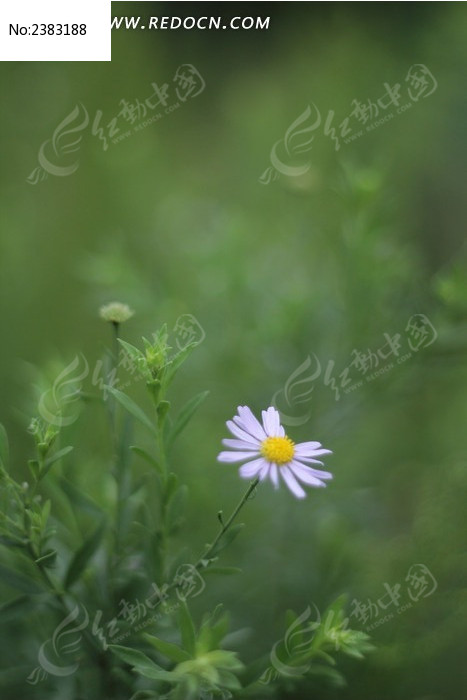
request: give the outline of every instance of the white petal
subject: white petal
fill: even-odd
[[[272,464],[270,470],[269,475],[272,482],[276,490],[279,486],[278,469],[276,464]]]
[[[295,461],[291,461],[290,468],[295,477],[297,477],[299,480],[308,485],[318,487],[325,487],[326,484],[314,475],[311,469],[303,465],[301,465]]]
[[[313,453],[309,455],[312,457],[313,457],[325,455],[332,454],[332,451],[327,449],[323,449],[325,448],[321,449],[314,450]]]
[[[227,427],[234,436],[240,439],[244,440],[249,443],[255,445],[259,447],[260,442],[255,438],[243,430],[238,427],[233,421],[227,421],[226,423]]]
[[[260,458],[241,466],[239,470],[240,477],[249,479],[257,476],[258,472],[263,468],[265,463],[264,459]]]
[[[283,466],[280,471],[281,475],[290,491],[294,494],[293,495],[300,499],[304,498],[306,495],[305,491],[300,486],[290,470],[287,466]]]
[[[273,407],[269,407],[266,411],[262,411],[262,415],[264,428],[267,435],[272,437],[283,436],[283,429],[281,430],[282,426],[280,424],[280,416],[277,410]]]
[[[331,472],[316,469],[308,466],[302,463],[302,457],[298,460],[293,460],[293,464],[303,468],[319,479],[326,480],[333,479],[333,476]]]
[[[263,459],[264,463],[263,466],[259,474],[259,478],[261,481],[265,479],[267,477],[270,470],[270,463],[264,460]]]
[[[222,444],[226,446],[234,449],[249,450],[258,451],[257,445],[254,445],[243,440],[233,439],[223,439]]]
[[[304,442],[295,444],[296,453],[302,455],[307,456],[305,455],[313,456],[312,453],[316,450],[322,447],[321,442],[312,441],[314,442]]]
[[[217,460],[221,462],[226,462],[230,463],[247,460],[251,460],[257,454],[253,452],[228,451],[224,451],[218,454]]]
[[[306,463],[311,464],[317,464],[321,466],[325,466],[323,462],[309,457],[305,457],[300,455],[295,455],[300,461]]]
[[[244,430],[258,439],[262,441],[267,437],[265,432],[259,421],[257,419],[248,406],[238,406],[237,410],[238,412],[238,416],[234,417],[234,421]]]

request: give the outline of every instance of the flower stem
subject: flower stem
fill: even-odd
[[[199,558],[195,565],[196,570],[205,566],[204,561],[208,559],[215,549],[221,538],[227,531],[233,523],[235,519],[256,488],[259,482],[259,478],[255,478],[249,485],[247,490],[226,522],[222,525],[220,530],[212,544],[208,548],[204,555]]]

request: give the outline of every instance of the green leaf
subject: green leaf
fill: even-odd
[[[179,627],[181,632],[183,648],[193,657],[195,653],[196,639],[196,635],[195,626],[187,605],[185,601],[180,601],[180,605],[178,615]]]
[[[127,342],[119,338],[118,341],[130,358],[130,359],[134,361],[137,366],[138,364],[138,360],[144,360],[144,355],[139,349]]]
[[[45,529],[46,526],[50,515],[51,505],[51,500],[47,499],[44,504],[41,511],[41,519],[42,529]]]
[[[183,649],[177,645],[163,640],[149,634],[143,634],[143,637],[156,649],[165,656],[176,663],[180,663],[191,659],[190,655]]]
[[[74,555],[69,565],[65,578],[64,585],[66,589],[70,588],[80,576],[87,566],[89,561],[100,545],[105,529],[105,520],[103,520],[89,538],[84,541],[84,542]]]
[[[240,523],[231,527],[221,538],[213,551],[210,556],[213,558],[221,551],[234,541],[244,527],[244,523]]]
[[[242,687],[238,679],[234,674],[229,671],[221,669],[217,669],[219,676],[219,685],[230,690],[240,690]]]
[[[188,497],[188,488],[186,484],[182,484],[174,494],[168,506],[167,519],[167,524],[170,532],[174,528],[183,517]]]
[[[7,470],[9,462],[9,448],[8,437],[4,426],[0,423],[0,466]]]
[[[313,650],[318,649],[322,646],[329,634],[329,631],[339,625],[343,615],[343,610],[347,600],[347,594],[341,594],[334,602],[329,605],[322,615],[322,622],[317,629],[317,631],[313,639],[311,647]]]
[[[37,481],[39,479],[40,467],[39,462],[36,460],[28,460],[28,466],[34,479]]]
[[[198,655],[203,655],[210,651],[218,648],[222,640],[226,636],[229,625],[229,615],[226,613],[222,614],[223,607],[221,603],[216,608],[212,614],[208,614],[204,616],[196,645]]]
[[[166,381],[167,385],[171,382],[175,374],[178,369],[185,361],[189,356],[193,350],[198,346],[198,342],[191,342],[172,358],[167,367]]]
[[[163,475],[163,471],[161,466],[157,460],[145,450],[139,447],[135,446],[130,446],[130,450],[139,456],[147,462],[153,467],[155,468],[160,475]]]
[[[188,673],[183,676],[180,683],[174,688],[170,694],[170,700],[200,700],[201,696],[200,680],[195,676]],[[212,693],[204,694],[204,697],[209,698],[213,697]]]
[[[40,476],[43,478],[49,470],[54,463],[61,459],[68,454],[74,449],[73,446],[68,446],[56,452],[45,461],[43,469]]]
[[[37,564],[41,564],[41,566],[45,566],[49,568],[54,566],[57,555],[57,551],[50,549],[42,556],[35,560]]]
[[[12,600],[0,605],[0,619],[4,622],[10,619],[18,619],[19,614],[24,616],[25,610],[35,606],[36,602],[27,595],[23,595]]]
[[[122,660],[131,666],[140,674],[148,678],[165,681],[173,683],[178,681],[178,676],[171,672],[165,670],[154,662],[142,652],[138,650],[119,645],[110,644],[108,648]]]
[[[176,492],[178,488],[179,484],[179,479],[175,473],[171,472],[168,476],[164,496],[163,494],[164,503],[167,505]]]
[[[227,635],[230,623],[230,618],[228,613],[224,613],[220,618],[215,624],[211,624],[210,631],[212,645],[216,648],[218,648],[223,640]]]
[[[130,700],[158,700],[160,697],[159,693],[156,693],[152,691],[142,690],[140,690],[131,696]]]
[[[18,537],[12,534],[6,535],[1,534],[0,537],[0,544],[1,544],[7,547],[17,547],[22,548],[27,547],[29,540],[23,537]]]
[[[154,424],[142,409],[127,395],[111,386],[107,386],[106,388],[119,402],[128,412],[148,429],[154,437],[157,437],[157,432]]]
[[[157,410],[158,418],[160,425],[164,425],[163,424],[167,416],[170,409],[170,402],[166,400],[163,400],[159,402],[157,406]]]
[[[44,589],[35,581],[29,577],[19,573],[0,564],[0,580],[15,589],[22,592],[30,594],[43,593]]]
[[[59,485],[75,508],[79,508],[95,516],[102,516],[102,510],[94,501],[81,491],[69,481],[65,477],[61,476],[58,480]]]
[[[200,405],[208,395],[210,391],[203,391],[188,401],[182,409],[175,422],[168,438],[168,445],[172,444],[175,439],[184,429]]]
[[[210,664],[220,668],[229,669],[233,671],[239,671],[243,669],[244,665],[237,657],[235,652],[217,649],[206,654],[206,660],[208,660]]]

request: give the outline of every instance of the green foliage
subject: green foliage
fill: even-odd
[[[101,544],[105,531],[105,521],[99,524],[94,532],[87,538],[76,552],[70,562],[66,574],[64,584],[66,589],[70,588],[83,574],[88,565],[90,560]]]
[[[64,624],[78,619],[80,609],[87,614],[81,651],[109,686],[117,676],[135,698],[156,697],[165,691],[171,700],[241,693],[250,686],[244,678],[246,669],[235,651],[224,648],[229,637],[229,617],[220,604],[196,625],[186,601],[195,586],[208,574],[211,582],[222,576],[241,573],[237,567],[218,565],[219,558],[245,526],[233,522],[256,488],[257,482],[252,482],[232,515],[225,522],[221,511],[217,512],[221,530],[194,563],[189,550],[174,551],[174,539],[184,527],[190,491],[169,462],[168,454],[209,392],[198,393],[171,419],[172,403],[165,397],[175,372],[189,356],[196,343],[171,356],[165,325],[150,341],[143,339],[144,351],[123,342],[121,346],[145,378],[153,411],[152,418],[130,394],[116,388],[116,370],[109,364],[106,371],[113,381],[104,386],[109,395],[100,406],[106,410],[114,451],[112,468],[104,478],[101,494],[93,498],[71,462],[72,446],[60,447],[62,429],[35,418],[29,427],[35,443],[35,456],[28,461],[34,484],[20,484],[5,471],[8,464],[8,442],[5,430],[0,429],[1,497],[10,507],[0,512],[0,545],[10,553],[5,564],[0,565],[0,572],[4,585],[25,594],[0,608],[0,616],[10,619],[19,611],[26,608],[31,596],[42,596],[55,615],[59,614],[55,634],[59,640]],[[333,608],[337,619],[311,655],[327,659],[329,643],[338,643],[345,653],[358,657],[369,650],[365,637],[344,629],[341,609]],[[145,615],[163,601],[156,619],[163,617],[167,635],[156,635],[136,623],[143,609]],[[127,445],[134,437],[129,423],[142,427],[150,445]],[[139,596],[152,587],[163,592],[161,602],[139,603]],[[146,470],[138,477],[131,458]],[[123,606],[126,615],[116,615],[116,605]],[[131,637],[127,645],[119,644],[120,638]],[[140,687],[141,679],[152,688]]]

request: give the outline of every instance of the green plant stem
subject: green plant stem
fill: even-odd
[[[160,462],[162,469],[165,482],[167,481],[168,471],[166,449],[165,447],[164,432],[163,426],[158,415],[157,422],[157,445]]]
[[[157,445],[160,463],[162,468],[163,476],[163,487],[160,496],[160,512],[161,520],[160,531],[159,554],[161,569],[160,578],[163,583],[165,580],[166,561],[168,552],[167,511],[166,497],[168,470],[163,425],[159,416],[157,416]]]
[[[119,323],[113,321],[112,325],[114,329],[114,338],[113,342],[114,346],[113,351],[115,366],[116,368],[118,365],[118,359],[120,346],[119,345]]]
[[[119,350],[119,324],[114,322],[112,323],[113,331],[113,348],[111,352],[112,359],[111,368],[109,374],[109,384],[117,385],[118,360]],[[113,397],[109,396],[107,398],[107,403],[113,443],[114,449],[117,453],[118,447],[116,421],[116,401]]]
[[[227,521],[222,526],[218,534],[212,544],[208,548],[206,552],[199,559],[194,566],[197,570],[204,566],[204,561],[209,558],[212,553],[215,549],[222,536],[224,535],[233,523],[235,519],[256,488],[259,482],[259,478],[256,478],[250,483],[248,488]]]

